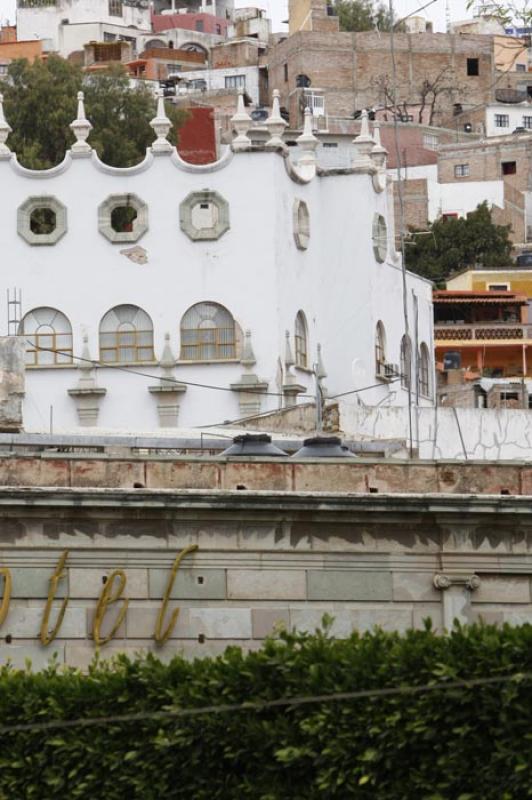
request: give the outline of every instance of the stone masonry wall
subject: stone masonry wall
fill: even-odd
[[[313,631],[326,613],[334,617],[332,633],[341,637],[379,625],[391,631],[420,626],[429,617],[437,629],[452,626],[453,619],[520,622],[531,621],[532,529],[528,498],[425,495],[382,496],[311,493],[12,489],[0,491],[0,567],[10,571],[12,587],[6,614],[0,627],[0,661],[23,667],[28,657],[38,669],[54,656],[60,661],[85,668],[96,653],[93,631],[96,608],[108,581],[117,592],[113,570],[123,570],[126,580],[121,596],[105,611],[100,635],[109,635],[126,598],[130,603],[111,641],[101,647],[101,656],[152,650],[165,659],[179,652],[189,656],[217,654],[233,643],[253,650],[279,625]],[[175,556],[191,544],[198,548],[185,556],[176,576],[164,618],[165,628],[177,607],[181,613],[167,642],[157,646],[153,636]],[[64,551],[68,551],[51,610],[48,630],[54,626],[62,601],[67,597],[64,618],[51,644],[42,645],[39,636],[54,571]],[[0,598],[7,593],[0,575]]]

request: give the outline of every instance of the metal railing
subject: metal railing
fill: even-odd
[[[502,322],[495,322],[483,325],[477,323],[467,324],[463,324],[435,325],[435,339],[439,341],[451,340],[460,341],[514,340],[518,339],[523,340],[532,339],[532,325],[515,324]]]

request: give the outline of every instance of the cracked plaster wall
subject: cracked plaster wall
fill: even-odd
[[[529,410],[445,408],[414,408],[413,415],[414,443],[421,459],[433,459],[520,460],[532,458],[532,414]],[[370,408],[358,407],[349,402],[340,402],[340,428],[346,436],[360,436],[375,439],[408,439],[408,409],[404,407]]]

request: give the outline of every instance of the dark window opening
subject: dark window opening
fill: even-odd
[[[286,62],[284,65],[284,81],[287,82],[288,80],[288,65]]]
[[[203,20],[196,20],[195,23],[195,30],[198,32],[203,32],[204,30],[204,24]]]
[[[52,233],[56,227],[56,214],[52,209],[46,208],[37,208],[31,213],[30,220],[30,226],[31,232],[37,235],[46,235]]]
[[[118,206],[113,209],[111,213],[111,225],[114,231],[119,233],[130,232],[133,230],[133,224],[137,216],[137,211],[134,207],[123,205],[125,206]]]
[[[511,175],[516,174],[516,161],[509,161],[507,162],[502,162],[501,166],[503,175]]]
[[[467,58],[467,76],[479,76],[479,58]]]

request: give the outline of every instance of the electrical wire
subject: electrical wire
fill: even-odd
[[[38,345],[26,338],[26,343],[37,350],[43,351],[65,356],[83,362],[88,363],[95,367],[109,368],[151,379],[156,379],[177,385],[183,385],[220,391],[233,392],[235,391],[229,387],[225,387],[212,385],[172,378],[167,376],[157,376],[135,369],[110,363],[103,363],[100,361],[86,358],[73,354],[73,353],[52,348],[46,348]],[[248,391],[253,394],[258,395],[277,397],[284,397],[283,393],[278,393],[263,391],[255,391],[251,386]],[[314,395],[308,394],[302,394],[299,396],[314,398]]]
[[[532,673],[512,673],[514,674],[431,683],[422,685],[408,685],[378,689],[372,689],[316,695],[308,695],[282,698],[275,700],[253,701],[242,703],[208,705],[196,708],[180,708],[173,710],[135,713],[63,720],[59,719],[34,723],[28,723],[0,726],[0,736],[19,732],[40,731],[52,729],[83,727],[93,727],[102,725],[135,722],[143,720],[162,720],[176,718],[194,717],[209,714],[220,714],[238,712],[260,711],[272,708],[286,708],[323,703],[408,695],[414,696],[435,691],[452,691],[513,682],[517,684],[532,680]]]

